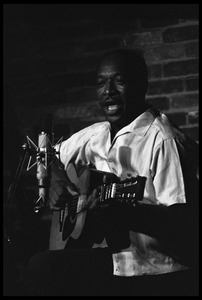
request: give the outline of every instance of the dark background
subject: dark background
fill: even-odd
[[[103,119],[95,99],[95,70],[97,63],[104,52],[118,47],[141,48],[149,66],[150,82],[147,99],[156,106],[170,115],[183,130],[194,139],[198,141],[197,117],[192,119],[188,113],[198,111],[198,4],[193,4],[3,4],[3,30],[4,102],[5,113],[4,123],[7,129],[17,126],[22,136],[28,134],[35,138],[47,113],[53,114],[56,139],[62,135],[66,138],[77,130],[93,122]],[[9,112],[11,105],[16,118],[12,121]]]
[[[55,142],[62,136],[66,138],[76,131],[97,121],[102,121],[103,117],[95,100],[95,70],[100,57],[107,51],[118,47],[137,48],[143,51],[149,70],[149,86],[147,96],[147,101],[166,113],[184,132],[194,140],[198,142],[198,47],[199,4],[3,4],[3,159],[4,201],[5,211],[8,197],[8,188],[15,178],[14,174],[23,154],[22,147],[27,135],[36,143],[38,134],[42,128],[47,114],[52,114]],[[26,172],[26,161],[12,205],[11,219],[14,224],[14,242],[17,259],[22,261],[34,252],[47,248],[49,231],[50,212],[46,211],[38,215],[33,213],[33,202],[37,197],[36,168]],[[4,217],[6,225],[9,221]],[[21,251],[23,245],[24,252]]]

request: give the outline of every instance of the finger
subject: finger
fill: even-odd
[[[93,209],[97,207],[98,207],[99,202],[99,198],[95,198],[90,204],[89,209]]]
[[[72,196],[76,196],[79,195],[79,194],[75,186],[72,184],[73,185],[69,185],[66,187],[68,191]]]
[[[100,201],[99,193],[97,189],[94,189],[92,193],[89,197],[88,199],[89,203],[88,201],[89,205],[89,209],[92,209],[96,207]]]
[[[49,206],[51,210],[56,211],[60,211],[62,209],[60,208],[55,206],[51,204]]]
[[[56,201],[55,199],[51,199],[49,203],[49,207],[52,209],[56,210],[60,210],[65,208],[67,201],[67,199],[65,198],[60,198]]]
[[[63,189],[62,194],[60,189],[56,190],[53,190],[49,195],[49,199],[50,205],[52,208],[56,207],[58,208],[62,208],[60,209],[64,208],[67,202],[70,197],[72,198],[72,196],[66,191],[68,190],[64,190]]]
[[[57,202],[59,197],[58,196],[56,192],[55,191],[51,191],[53,192],[49,193],[49,201],[51,205],[55,205]]]

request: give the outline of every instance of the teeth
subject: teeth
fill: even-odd
[[[110,111],[118,109],[118,105],[110,105],[112,106],[108,106],[108,110]]]

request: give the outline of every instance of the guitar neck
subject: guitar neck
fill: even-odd
[[[123,181],[117,182],[112,182],[108,184],[103,183],[100,187],[99,185],[100,190],[99,197],[99,202],[102,204],[110,200],[113,200],[124,203],[136,204],[138,200],[139,201],[143,199],[144,187],[145,187],[146,177],[141,177],[139,176],[135,178],[131,178]],[[84,194],[74,197],[74,202],[70,204],[72,205],[76,204],[76,214],[80,213],[86,210],[88,210],[89,206],[89,204],[87,200],[87,195]]]

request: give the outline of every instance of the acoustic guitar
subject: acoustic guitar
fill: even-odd
[[[49,243],[49,250],[58,250],[63,249],[69,245],[72,245],[72,241],[78,245],[80,240],[83,240],[86,224],[88,224],[88,212],[89,206],[87,194],[95,188],[99,189],[99,201],[100,206],[105,205],[110,205],[120,203],[132,206],[132,207],[138,204],[138,202],[142,200],[146,181],[146,177],[140,176],[128,178],[125,180],[120,180],[114,173],[100,171],[92,168],[85,168],[79,175],[73,163],[70,163],[68,167],[67,174],[72,183],[77,187],[78,195],[72,196],[72,195],[68,198],[64,209],[59,212],[54,210],[52,217],[52,220]]]

